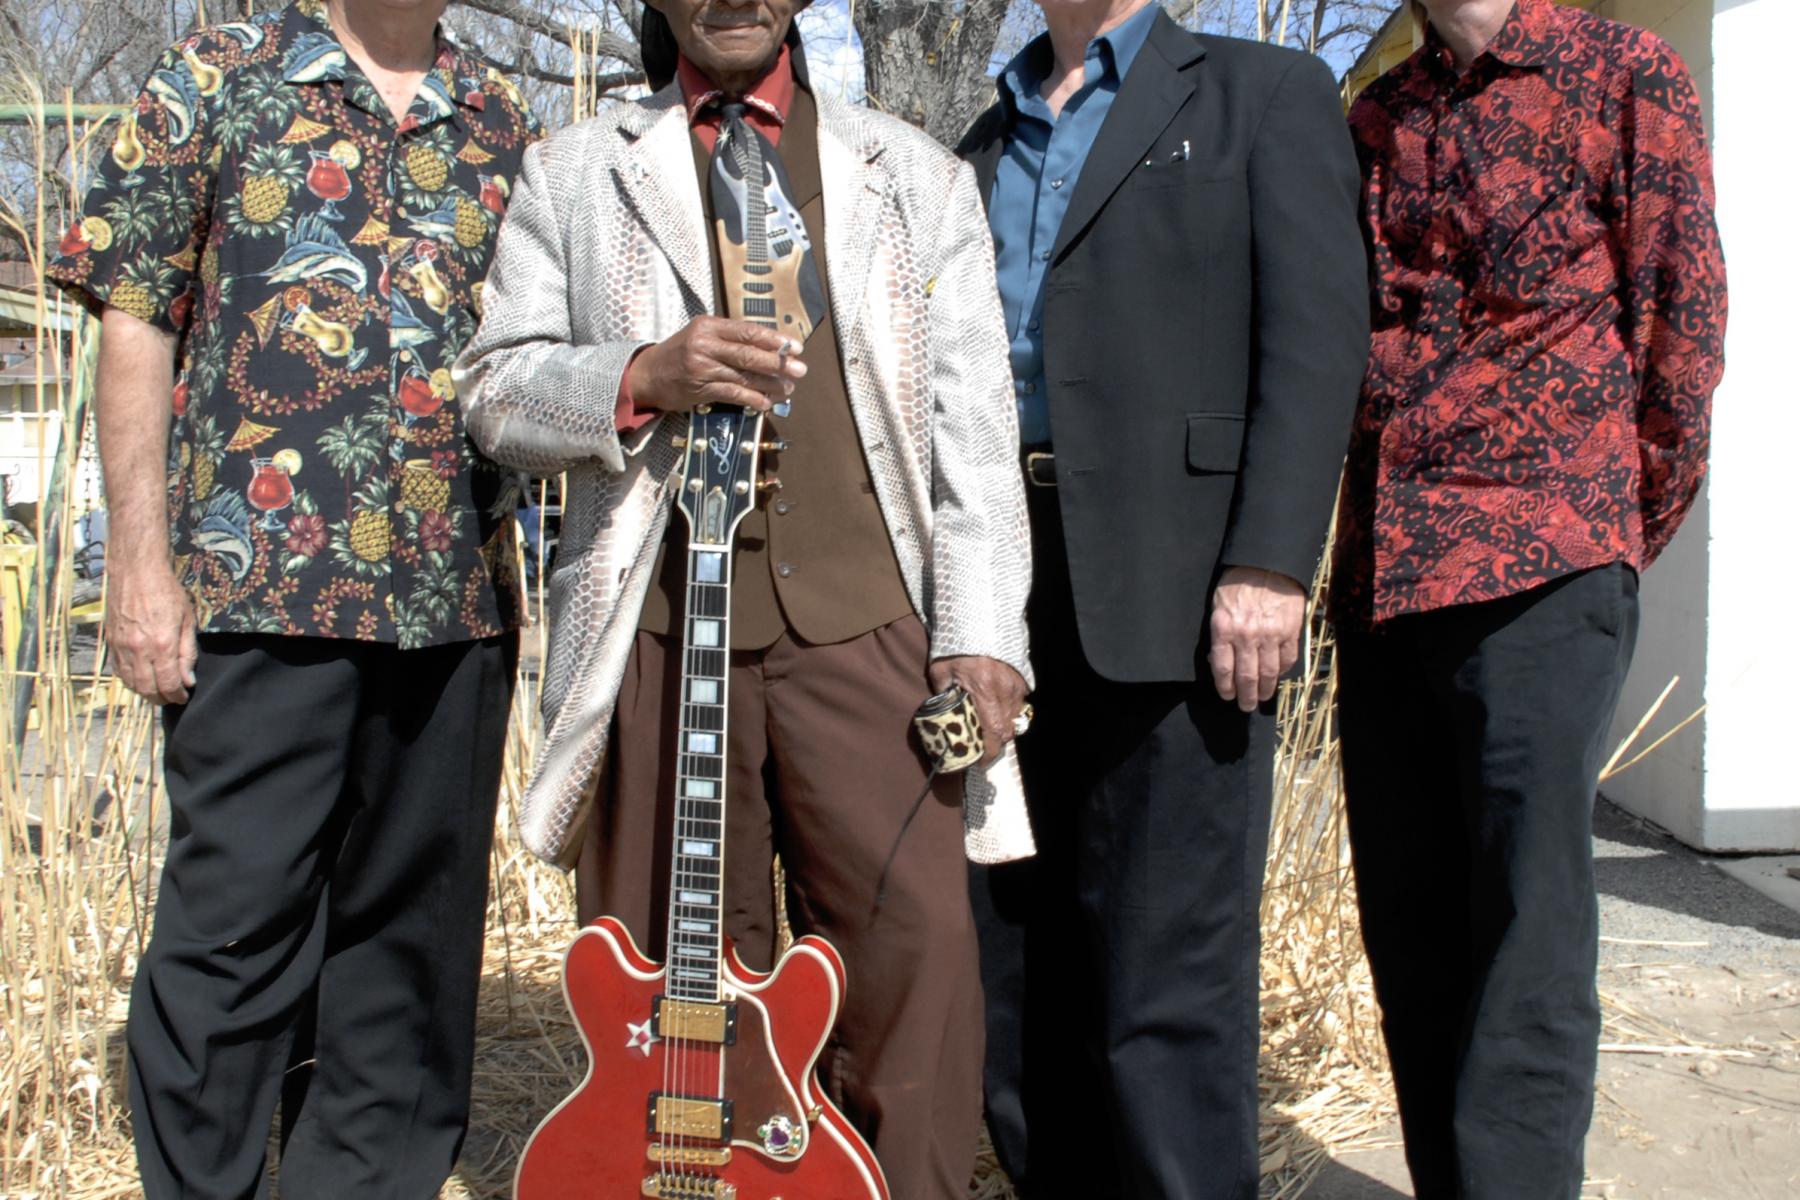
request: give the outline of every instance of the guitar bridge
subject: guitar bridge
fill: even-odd
[[[648,1131],[652,1136],[691,1138],[728,1143],[732,1135],[733,1104],[727,1099],[670,1096],[655,1091],[649,1096]]]
[[[737,1190],[735,1185],[727,1181],[690,1176],[652,1175],[645,1178],[642,1185],[641,1196],[671,1200],[736,1200]]]
[[[734,1002],[697,1002],[673,999],[666,996],[657,996],[652,1014],[653,1032],[663,1041],[682,1040],[729,1046],[736,1044],[738,1008]]]

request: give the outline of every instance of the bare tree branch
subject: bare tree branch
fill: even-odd
[[[502,18],[516,25],[560,44],[566,43],[569,27],[516,0],[455,0],[458,4],[476,11]],[[636,65],[641,65],[636,43],[607,30],[594,32],[596,51],[600,56]]]
[[[485,65],[507,76],[523,76],[543,82],[572,88],[576,81],[573,75],[552,71],[528,61],[508,64],[476,48],[463,48]],[[585,85],[600,94],[644,83],[645,75],[641,70],[630,69],[603,74],[595,72],[584,81]]]

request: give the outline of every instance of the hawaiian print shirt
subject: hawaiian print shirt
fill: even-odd
[[[333,35],[318,0],[300,0],[248,23],[211,27],[175,45],[153,71],[46,273],[94,309],[107,304],[182,336],[170,449],[169,506],[174,555],[205,631],[342,637],[415,647],[491,636],[518,625],[522,608],[513,538],[516,479],[480,456],[466,436],[448,368],[472,333],[509,186],[539,128],[515,87],[445,40],[409,111],[399,121]]]
[[[1349,448],[1335,570],[1336,616],[1356,624],[1515,594],[1580,570],[1621,561],[1640,569],[1661,553],[1695,499],[1706,473],[1711,394],[1722,375],[1726,293],[1710,166],[1695,87],[1677,55],[1655,35],[1543,0],[1520,0],[1495,40],[1462,75],[1437,37],[1362,94],[1349,118],[1364,172],[1363,216],[1372,270],[1372,355]]]

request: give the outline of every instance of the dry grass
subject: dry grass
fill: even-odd
[[[132,973],[146,936],[159,848],[157,812],[164,802],[155,765],[157,729],[151,710],[99,677],[77,671],[66,579],[38,564],[40,664],[32,676],[38,723],[22,750],[0,737],[0,1196],[96,1199],[137,1194],[124,1098],[121,1032]],[[1383,1068],[1357,930],[1337,791],[1329,643],[1321,638],[1310,647],[1305,676],[1284,691],[1276,812],[1264,915],[1264,1164],[1270,1195],[1298,1196],[1332,1149],[1364,1137],[1384,1118]],[[584,1071],[579,1042],[562,1006],[558,973],[574,906],[568,878],[530,858],[516,841],[514,815],[537,739],[535,682],[527,677],[518,694],[496,840],[473,1130],[461,1168],[444,1193],[452,1197],[505,1196],[519,1149],[537,1120]],[[72,206],[71,165],[107,143],[109,131],[60,118],[38,100],[39,180],[62,180],[0,213],[41,265]],[[47,383],[38,397],[39,411],[81,414],[92,327],[51,354],[70,352],[82,369],[70,383]],[[1003,1178],[985,1163],[974,1194],[990,1198],[1008,1195]],[[8,712],[23,677],[0,672],[0,712]],[[68,504],[43,519],[62,523],[65,542],[76,512]],[[82,439],[61,440],[67,471]],[[59,301],[40,294],[38,305],[48,317]]]

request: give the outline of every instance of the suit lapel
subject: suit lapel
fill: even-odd
[[[829,96],[818,98],[818,149],[821,189],[825,210],[827,289],[840,340],[850,336],[865,305],[867,281],[876,245],[882,234],[876,222],[886,195],[886,172],[876,163],[884,148],[872,127]]]
[[[1060,259],[1069,245],[1086,229],[1180,109],[1195,92],[1195,84],[1182,70],[1205,54],[1203,49],[1165,14],[1158,14],[1145,44],[1127,74],[1083,166],[1053,250],[1053,259]]]
[[[617,110],[620,132],[633,142],[615,170],[620,188],[689,291],[710,312],[716,296],[708,260],[705,219],[685,112],[677,83],[642,104],[621,105]]]

